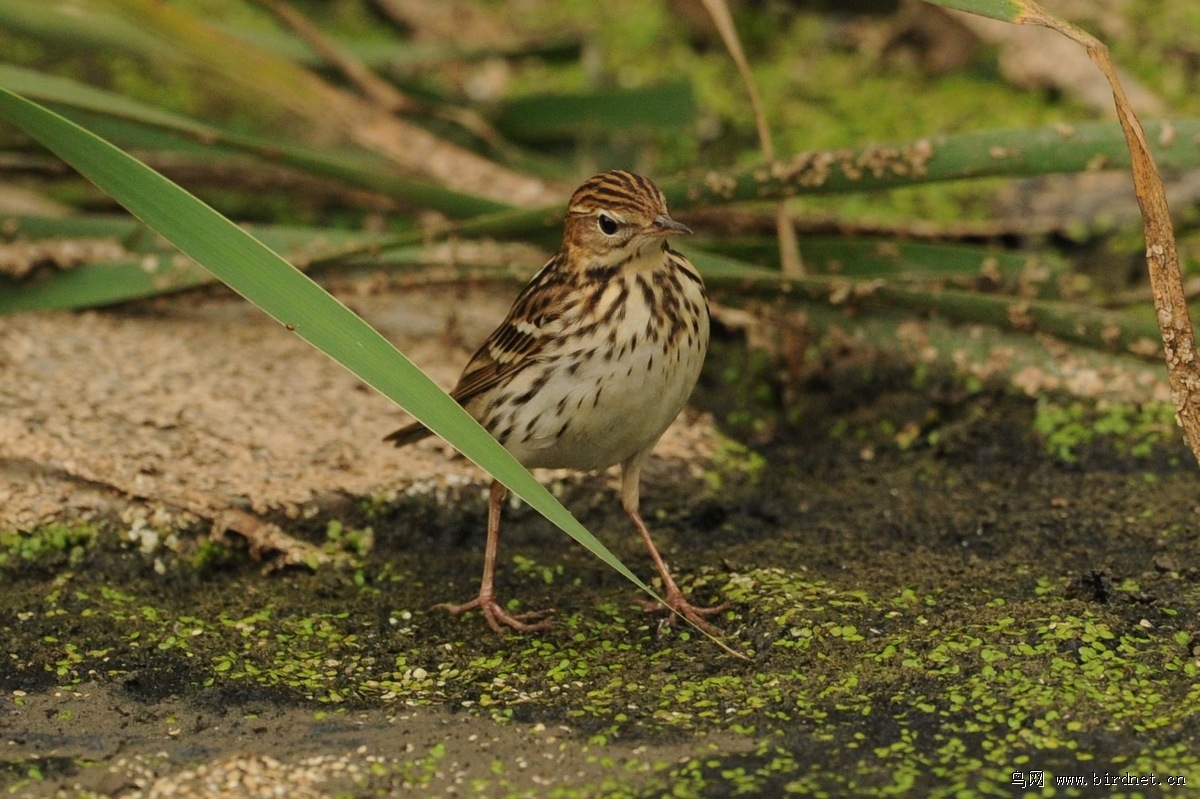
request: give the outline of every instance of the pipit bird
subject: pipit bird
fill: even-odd
[[[621,464],[621,502],[646,545],[664,584],[666,604],[703,629],[718,632],[705,618],[725,608],[694,606],[681,592],[658,551],[639,512],[640,472],[655,445],[685,404],[697,380],[709,343],[709,312],[703,280],[689,261],[669,246],[668,237],[692,232],[669,216],[663,193],[648,179],[625,171],[612,171],[590,178],[573,193],[567,211],[562,248],[533,278],[516,299],[508,315],[471,358],[451,395],[524,466],[594,470]],[[478,596],[466,603],[437,605],[455,615],[478,608],[494,630],[538,631],[551,626],[544,612],[511,615],[495,600],[494,579],[501,511],[508,489],[493,480],[490,492],[484,569]],[[384,438],[399,447],[427,437],[431,431],[415,422]]]

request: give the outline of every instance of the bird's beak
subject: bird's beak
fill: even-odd
[[[669,216],[664,213],[655,217],[652,223],[647,227],[646,234],[653,236],[667,236],[685,234],[689,235],[693,233],[691,229],[681,223],[674,220]]]

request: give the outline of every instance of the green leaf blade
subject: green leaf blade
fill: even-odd
[[[156,172],[68,120],[6,89],[0,89],[0,117],[23,129],[185,253],[254,304],[413,415],[646,593],[654,594],[465,411],[382,336],[306,276],[220,214]]]
[[[1026,11],[1026,4],[1020,0],[925,0],[932,4],[981,16],[1009,22],[1017,22]]]

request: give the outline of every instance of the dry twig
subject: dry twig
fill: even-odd
[[[1195,456],[1200,462],[1200,361],[1197,357],[1194,333],[1179,265],[1178,253],[1164,185],[1140,123],[1125,93],[1107,47],[1093,36],[1052,16],[1032,0],[1021,0],[1022,12],[1016,21],[1051,28],[1085,47],[1089,56],[1106,77],[1111,87],[1117,114],[1130,150],[1135,191],[1143,219],[1147,263],[1157,320],[1162,338],[1177,419]]]
[[[762,103],[727,4],[725,0],[702,0],[733,60],[746,87],[755,119],[757,131],[764,157],[769,162],[774,162],[776,155]],[[795,231],[784,200],[777,205],[776,224],[783,273],[788,276],[801,276],[804,272]]]

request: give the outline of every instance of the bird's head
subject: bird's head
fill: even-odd
[[[645,177],[622,170],[615,170],[597,175],[587,180],[575,191],[568,205],[564,235],[564,248],[569,256],[579,257],[590,266],[612,266],[648,253],[654,248],[662,248],[664,237],[692,233],[690,229],[670,217],[663,192]]]

